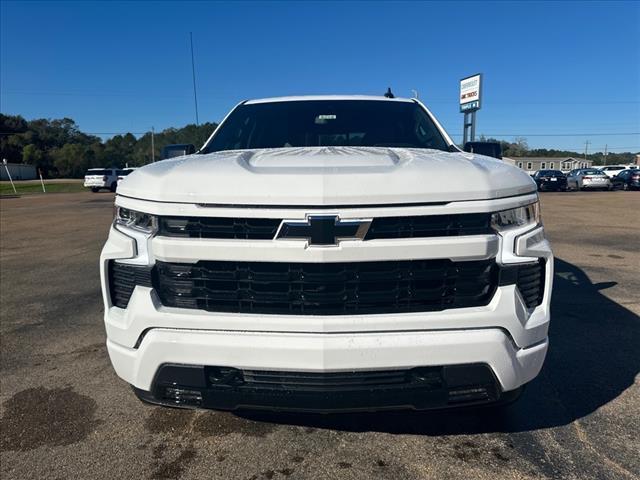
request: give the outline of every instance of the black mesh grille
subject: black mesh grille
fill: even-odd
[[[485,213],[474,213],[472,214],[457,214],[422,216],[396,217],[379,217],[374,219],[364,240],[398,238],[412,238],[488,234],[494,233],[490,225],[491,214]],[[274,238],[282,219],[205,217],[159,217],[159,236],[176,237],[234,239],[269,240]]]
[[[261,388],[294,390],[299,389],[309,390],[314,389],[322,390],[367,389],[374,387],[405,384],[410,381],[409,370],[372,371],[364,372],[330,372],[326,373],[308,372],[238,370],[243,384]],[[433,372],[427,372],[433,376],[433,382],[440,382],[440,372],[439,368],[432,368]]]
[[[364,240],[376,239],[432,237],[489,234],[494,233],[490,225],[491,214],[483,213],[479,214],[458,214],[426,216],[392,217],[379,217],[374,219]]]
[[[542,303],[545,283],[544,281],[545,265],[544,260],[540,260],[538,263],[534,264],[519,266],[516,284],[528,308],[532,308]]]
[[[273,239],[281,222],[281,219],[205,217],[159,217],[159,235],[171,237],[208,238],[231,239],[245,239],[268,240]]]
[[[224,312],[322,315],[392,313],[401,312],[436,311],[444,309],[486,305],[492,297],[498,282],[498,268],[493,260],[462,262],[453,262],[449,260],[380,261],[378,262],[309,264],[305,263],[229,262],[201,261],[195,264],[184,264],[156,262],[155,286],[162,303],[167,306]]]
[[[131,296],[136,285],[152,287],[151,273],[152,271],[150,267],[125,264],[111,260],[108,265],[109,282],[111,301],[113,305],[122,308],[127,308]]]

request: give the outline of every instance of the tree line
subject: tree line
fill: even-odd
[[[103,167],[137,167],[152,162],[152,136],[151,131],[138,137],[130,133],[114,136],[104,141],[98,136],[83,133],[71,118],[25,120],[22,116],[0,114],[0,157],[14,163],[24,163],[36,166],[48,177],[81,178],[88,168]],[[155,159],[159,159],[162,148],[167,145],[183,143],[201,146],[216,128],[217,123],[206,123],[199,125],[191,124],[181,128],[170,128],[154,134],[154,149]],[[584,158],[583,153],[550,149],[529,149],[525,138],[517,138],[512,142],[481,137],[481,140],[501,142],[504,157],[538,156],[543,157],[569,157]],[[635,153],[609,153],[606,157],[607,164],[631,163],[635,162]],[[603,152],[596,152],[586,156],[596,164],[603,164],[605,160]]]
[[[585,158],[584,153],[581,153],[573,151],[553,149],[529,148],[526,138],[520,137],[516,137],[513,142],[491,138],[487,138],[481,135],[480,141],[496,142],[501,144],[503,156],[508,158],[527,157],[564,157]],[[626,152],[622,153],[608,152],[605,157],[604,152],[595,152],[587,154],[586,158],[593,161],[595,165],[602,165],[633,164],[636,160],[636,153]]]
[[[71,118],[25,120],[24,117],[0,114],[0,157],[12,163],[23,163],[36,166],[47,177],[82,178],[88,168],[111,167],[121,168],[142,166],[152,161],[152,136],[151,131],[138,137],[130,133],[114,136],[104,141],[98,136],[83,133]],[[217,127],[216,123],[206,123],[199,125],[191,124],[181,128],[171,128],[155,133],[153,139],[155,159],[159,159],[162,148],[167,145],[183,143],[201,146]]]

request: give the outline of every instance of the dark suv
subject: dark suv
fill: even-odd
[[[565,191],[567,188],[567,178],[565,174],[558,170],[538,170],[533,176],[539,191],[546,190]]]

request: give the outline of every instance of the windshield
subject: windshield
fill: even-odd
[[[324,146],[406,147],[435,149],[449,151],[449,146],[425,111],[417,103],[379,100],[310,100],[240,105],[234,110],[203,149],[203,153],[227,150]]]
[[[560,171],[556,170],[542,170],[539,172],[539,176],[560,176],[564,174]]]
[[[591,170],[582,170],[581,173],[583,175],[604,175],[604,173],[602,171],[594,169],[589,169]]]

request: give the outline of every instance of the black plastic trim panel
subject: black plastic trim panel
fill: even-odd
[[[123,308],[127,307],[131,296],[136,285],[152,287],[152,269],[147,266],[141,266],[122,263],[112,260],[108,261],[108,269],[109,291],[112,304],[117,307]]]
[[[208,408],[225,410],[252,409],[328,413],[404,409],[422,410],[426,409],[489,404],[499,401],[503,396],[492,369],[487,364],[472,364],[422,367],[400,370],[357,371],[318,373],[294,371],[271,371],[247,370],[217,366],[164,364],[158,369],[150,392],[136,390],[136,394],[145,401],[170,406]]]

